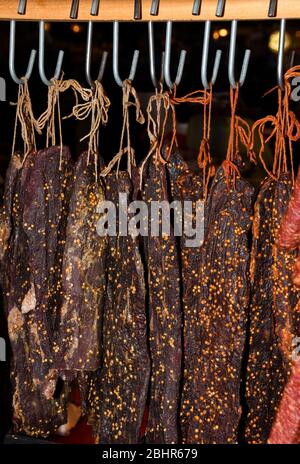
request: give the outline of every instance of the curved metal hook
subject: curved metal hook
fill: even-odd
[[[239,79],[239,81],[236,81],[234,67],[235,69],[235,56],[236,52],[237,32],[237,24],[238,24],[237,20],[233,20],[231,26],[230,43],[229,56],[228,75],[231,86],[235,89],[238,83],[241,87],[244,84],[246,77],[248,69],[251,52],[252,50],[246,49],[244,56],[243,63]]]
[[[10,28],[9,51],[9,70],[11,77],[15,83],[19,84],[19,85],[23,83],[24,78],[20,79],[16,74],[15,69],[15,45],[16,25],[16,21],[11,19],[10,24]],[[27,79],[29,79],[32,73],[37,51],[33,49],[32,49],[29,60],[25,76],[23,76]]]
[[[280,26],[279,45],[278,51],[277,72],[277,76],[278,84],[283,91],[284,89],[284,51],[285,47],[286,25],[286,20],[281,18],[280,22]]]
[[[156,76],[155,57],[154,35],[153,32],[153,24],[150,20],[148,23],[149,50],[150,64],[150,73],[152,82],[154,87],[158,88],[159,83],[163,78],[164,57],[165,55],[163,51],[162,55],[161,72],[161,73],[159,81]]]
[[[117,84],[121,87],[123,86],[123,82],[120,76],[119,71],[119,22],[115,21],[114,20],[113,27],[113,72],[114,78]],[[130,73],[128,79],[133,82],[135,76],[139,57],[139,50],[135,50],[134,52]]]
[[[87,39],[86,54],[85,71],[86,79],[89,85],[93,88],[94,88],[94,82],[91,76],[91,69],[92,45],[93,25],[92,21],[89,21],[88,24]],[[104,73],[108,55],[108,52],[104,51],[103,54],[97,78],[96,80],[100,82],[102,80]]]
[[[205,24],[203,48],[201,67],[201,78],[203,87],[207,90],[210,86],[210,84],[214,85],[217,78],[218,73],[222,54],[222,50],[217,50],[216,52],[213,71],[210,83],[208,80],[207,73],[208,60],[209,50],[210,37],[211,25],[211,21],[206,21]]]
[[[39,21],[39,71],[40,77],[44,84],[48,86],[52,85],[52,81],[48,80],[45,74],[44,65],[45,42],[45,37],[44,20],[40,20],[42,21]],[[57,61],[56,66],[55,73],[53,77],[54,79],[58,79],[61,73],[62,64],[64,53],[64,51],[60,50],[59,52]]]
[[[171,90],[175,84],[177,87],[181,81],[182,77],[187,53],[186,50],[182,50],[180,54],[180,58],[175,81],[173,82],[171,81],[170,72],[171,52],[172,30],[172,22],[168,20],[166,28],[165,56],[164,63],[164,78],[167,85]]]

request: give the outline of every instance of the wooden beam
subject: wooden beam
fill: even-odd
[[[19,0],[0,0],[0,19],[5,20],[11,19],[24,20],[35,20],[44,19],[48,21],[70,21],[70,16],[71,0],[27,0],[26,14],[23,16],[17,14]],[[149,12],[150,10],[151,0],[142,0],[142,20],[167,21],[165,20],[182,21],[190,21],[217,20],[215,15],[217,0],[202,0],[201,12],[199,16],[193,16],[192,12],[193,0],[160,0],[159,16],[150,16]],[[90,12],[92,0],[80,0],[79,4],[78,21],[86,21],[91,19],[94,21],[111,21],[115,20],[126,21],[133,21],[134,7],[134,0],[100,0],[99,12],[98,16],[90,16]],[[268,19],[268,14],[269,0],[227,0],[225,8],[224,20],[238,19],[243,20],[257,20]],[[279,0],[278,5],[277,18],[296,19],[300,19],[300,0]]]

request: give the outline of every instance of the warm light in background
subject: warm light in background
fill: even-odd
[[[228,36],[228,29],[224,28],[222,28],[213,32],[213,38],[214,40],[218,40],[219,38],[223,38]]]
[[[47,22],[46,22],[44,26],[45,31],[48,32],[50,30],[51,26],[51,24]]]
[[[278,52],[279,44],[279,35],[280,37],[279,31],[275,31],[270,35],[269,42],[269,47],[272,51],[277,52]],[[285,38],[285,50],[289,49],[291,47],[292,41],[291,35],[288,33],[286,33]]]
[[[224,37],[228,36],[228,30],[224,28],[223,28],[219,30],[219,33],[220,37]]]
[[[79,33],[81,30],[81,26],[78,24],[71,24],[71,28],[72,32],[77,33]]]

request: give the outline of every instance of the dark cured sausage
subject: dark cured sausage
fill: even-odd
[[[39,272],[37,268],[31,267],[33,251],[27,233],[29,228],[39,234],[39,222],[26,222],[26,207],[33,196],[30,178],[35,168],[39,171],[39,164],[35,164],[39,153],[30,153],[23,164],[17,154],[12,156],[11,164],[17,168],[17,176],[12,196],[11,219],[11,231],[3,261],[3,286],[5,294],[5,305],[7,314],[8,328],[13,354],[11,375],[13,387],[13,409],[15,425],[13,430],[17,433],[25,433],[32,436],[46,436],[53,432],[61,425],[66,422],[66,399],[63,392],[59,398],[45,397],[44,392],[44,382],[48,375],[51,367],[51,359],[46,358],[43,345],[46,351],[50,347],[42,344],[44,333],[39,330],[38,318],[45,319],[39,312],[38,303],[38,298],[45,298],[41,293],[39,288],[35,291],[35,278]],[[35,191],[36,197],[41,199],[41,191]],[[57,168],[59,164],[59,149],[57,149]],[[42,255],[45,251],[39,248],[36,248]],[[45,268],[40,270],[43,277]]]
[[[148,424],[146,432],[146,442],[151,443],[178,443],[178,433],[179,401],[182,365],[182,320],[180,270],[176,239],[170,225],[170,235],[162,235],[162,230],[157,237],[151,236],[151,219],[149,223],[148,237],[144,239],[147,273],[147,283],[149,299],[149,338],[151,362],[150,401]],[[142,199],[147,203],[149,213],[152,202],[169,201],[169,188],[166,169],[162,162],[151,157],[146,164],[143,171],[144,183],[142,194]]]
[[[29,260],[29,265],[32,271],[32,280],[30,289],[27,295],[29,306],[31,301],[35,301],[35,308],[33,312],[34,325],[31,330],[36,332],[35,337],[37,341],[37,351],[42,358],[45,365],[48,365],[49,373],[44,380],[42,389],[45,397],[49,398],[54,394],[57,377],[55,370],[54,359],[57,348],[55,341],[55,336],[58,326],[62,301],[62,264],[66,235],[66,231],[73,165],[69,149],[65,147],[60,152],[60,147],[54,146],[38,152],[26,186],[26,193],[23,216],[24,224],[24,230],[27,236],[30,255]],[[38,370],[35,375],[39,375]]]
[[[147,321],[146,316],[144,270],[137,239],[125,236],[108,236],[108,246],[109,250],[106,267],[107,273],[107,285],[103,318],[103,362],[99,378],[99,423],[97,429],[97,439],[99,443],[108,444],[118,443],[127,444],[138,443],[141,425],[146,403],[150,373],[150,363],[147,338]],[[132,197],[132,185],[128,173],[119,171],[118,175],[110,174],[105,178],[106,190],[106,200],[112,201],[117,207],[118,213],[118,198],[119,192],[128,194],[128,203]]]
[[[197,314],[198,306],[198,299],[194,296],[193,288],[199,284],[198,273],[200,252],[198,247],[186,247],[186,236],[180,237],[180,248],[182,288],[183,314],[184,331],[183,358],[183,383],[182,402],[183,404],[192,397],[192,385],[190,373],[196,368],[197,361],[197,357],[191,355],[193,351],[193,336],[194,330],[193,326],[195,314]],[[200,176],[196,175],[190,170],[178,151],[176,151],[171,155],[167,166],[170,179],[172,199],[180,202],[183,208],[183,201],[193,201],[195,206],[195,201],[203,199],[203,186]],[[180,428],[182,437],[186,439],[189,420],[189,413],[186,409],[181,407],[180,412]]]
[[[80,156],[76,163],[74,170],[74,180],[70,203],[63,263],[63,277],[62,282],[63,304],[61,310],[59,335],[57,343],[59,351],[57,366],[61,371],[69,371],[70,375],[76,377],[76,371],[94,371],[100,367],[101,357],[101,336],[102,310],[105,287],[105,255],[107,238],[98,236],[96,228],[100,216],[97,212],[98,203],[104,200],[104,189],[101,181],[96,181],[95,177],[94,156],[91,154],[88,161],[88,152],[84,151]]]
[[[281,174],[278,181],[268,178],[262,183],[255,206],[253,230],[253,241],[251,257],[251,286],[250,327],[250,351],[247,369],[247,389],[246,394],[249,411],[247,419],[246,436],[249,443],[266,443],[291,369],[292,338],[299,333],[300,325],[300,313],[294,310],[299,300],[300,295],[292,281],[292,274],[297,252],[280,249],[277,244],[279,226],[290,199],[292,187],[292,180],[290,174]]]
[[[241,413],[241,401],[240,397],[241,377],[246,342],[247,324],[247,313],[249,301],[249,288],[248,279],[250,254],[248,238],[252,223],[252,208],[254,189],[242,178],[237,177],[234,184],[226,180],[222,165],[218,170],[212,184],[205,208],[205,236],[203,245],[198,250],[197,264],[199,268],[194,271],[197,282],[191,288],[194,301],[193,307],[186,315],[186,323],[189,327],[188,338],[185,342],[185,359],[189,357],[192,359],[186,364],[182,404],[183,438],[184,443],[216,444],[229,443],[237,443]]]
[[[95,155],[84,151],[75,163],[73,185],[70,203],[63,262],[62,280],[63,303],[61,308],[60,323],[57,338],[57,346],[56,367],[62,377],[69,381],[77,378],[81,395],[81,404],[83,412],[87,415],[90,421],[96,421],[95,415],[98,407],[98,393],[96,387],[102,360],[102,321],[104,298],[106,283],[105,263],[107,247],[107,238],[99,236],[96,229],[100,215],[97,211],[98,203],[104,200],[104,188],[102,180],[96,179],[95,172]],[[100,158],[98,169],[103,167],[104,164]]]

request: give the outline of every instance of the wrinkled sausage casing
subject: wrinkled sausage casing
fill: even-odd
[[[72,190],[70,202],[65,245],[64,250],[62,284],[63,302],[61,310],[59,337],[57,343],[58,354],[57,359],[57,365],[61,371],[69,371],[69,375],[76,376],[76,371],[92,371],[99,368],[100,364],[101,330],[101,314],[105,284],[105,246],[107,239],[98,235],[96,229],[100,215],[97,211],[98,203],[104,200],[104,193],[101,180],[96,181],[95,174],[94,155],[89,155],[86,150],[80,156],[75,164]]]
[[[98,172],[104,165],[103,160],[94,160],[97,155],[84,151],[75,163],[66,234],[66,241],[64,249],[62,279],[62,290],[63,298],[56,344],[56,367],[59,371],[61,376],[69,381],[77,377],[80,389],[83,410],[89,415],[94,411],[92,405],[97,395],[93,387],[93,383],[98,374],[95,372],[100,368],[101,362],[102,332],[102,320],[103,302],[106,283],[105,265],[107,237],[100,237],[97,231],[97,225],[100,215],[97,210],[99,203],[104,200],[104,192],[103,181],[96,178],[95,161],[98,163]]]
[[[240,388],[247,330],[247,313],[249,301],[249,262],[250,258],[249,235],[252,223],[252,210],[254,190],[249,183],[238,177],[234,184],[226,181],[222,165],[218,170],[212,184],[205,208],[204,228],[204,244],[183,263],[184,273],[194,275],[189,284],[186,278],[186,301],[189,307],[185,307],[185,361],[181,418],[183,439],[183,443],[217,444],[237,442],[241,412]]]
[[[61,264],[64,241],[64,223],[67,213],[66,204],[68,193],[67,187],[72,167],[69,151],[64,148],[60,161],[60,147],[53,147],[28,155],[23,165],[17,155],[13,155],[11,165],[17,166],[16,182],[11,195],[10,225],[11,229],[7,247],[3,259],[5,302],[7,314],[9,334],[13,352],[12,369],[13,397],[15,432],[36,436],[46,436],[54,431],[66,421],[65,394],[61,392],[53,397],[56,385],[56,376],[53,372],[53,361],[52,344],[60,299],[61,285]]]
[[[246,437],[249,443],[265,443],[268,439],[280,400],[291,369],[292,339],[299,334],[300,324],[300,311],[295,309],[299,300],[300,294],[292,282],[293,267],[297,255],[297,251],[288,251],[278,247],[278,230],[290,198],[292,187],[292,180],[290,174],[282,174],[277,182],[268,178],[262,183],[255,206],[253,233],[253,241],[251,259],[251,287],[252,291],[250,313],[250,350],[247,368],[247,400],[249,411],[247,419]]]
[[[169,235],[163,234],[160,228],[158,236],[152,236],[151,231],[152,222],[158,219],[149,217],[149,223],[148,236],[144,239],[147,273],[147,280],[149,311],[149,340],[151,360],[151,375],[148,425],[146,431],[146,442],[151,443],[178,443],[178,431],[179,401],[182,365],[182,318],[180,272],[179,259],[176,240],[171,224]],[[151,158],[144,168],[143,175],[145,179],[141,196],[146,203],[150,213],[152,202],[169,202],[169,188],[166,168],[161,162]],[[162,223],[162,213],[158,220]]]
[[[138,443],[141,425],[146,403],[150,372],[150,363],[147,338],[147,326],[145,302],[145,291],[144,270],[137,239],[130,236],[122,236],[118,235],[108,237],[108,245],[109,251],[106,264],[107,282],[103,316],[103,364],[100,372],[98,389],[99,393],[99,421],[97,429],[97,439],[101,444],[127,443],[131,444]],[[132,197],[132,185],[128,173],[119,171],[118,175],[110,174],[105,178],[106,190],[106,200],[112,201],[117,207],[117,226],[118,224],[118,204],[119,192],[128,194],[128,203]]]
[[[192,319],[191,315],[197,313],[198,301],[192,290],[195,286],[199,284],[198,273],[200,251],[198,247],[186,247],[186,236],[183,234],[178,243],[180,249],[181,271],[181,287],[183,307],[183,326],[184,334],[182,371],[183,375],[183,383],[182,402],[186,398],[190,398],[192,385],[187,377],[187,373],[191,371],[196,359],[191,355],[192,351],[191,343],[193,338],[189,335],[193,333],[193,328],[191,324]],[[182,208],[185,201],[193,201],[193,211],[195,211],[195,202],[203,199],[203,190],[202,179],[191,171],[179,152],[173,152],[167,165],[170,181],[172,200],[179,201]],[[182,438],[186,437],[188,425],[188,415],[185,414],[185,410],[180,408],[180,427]],[[197,227],[203,227],[202,223]]]

